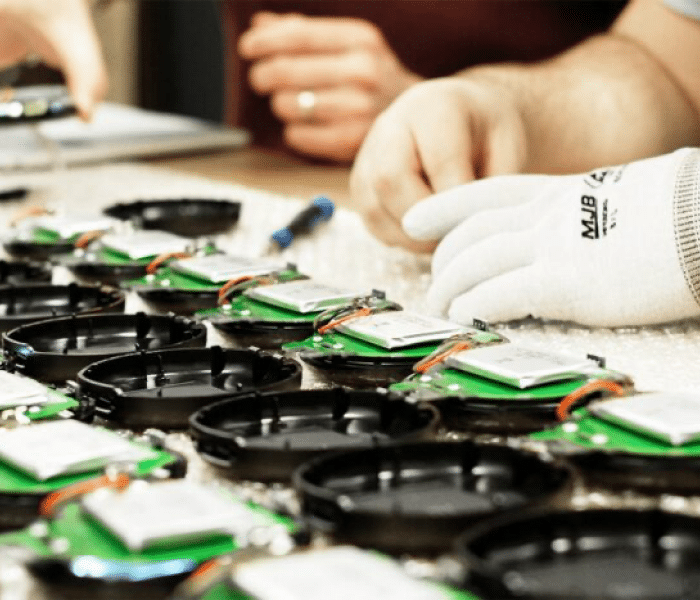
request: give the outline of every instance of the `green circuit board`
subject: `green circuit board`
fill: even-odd
[[[642,455],[673,456],[700,456],[700,440],[678,446],[673,446],[669,444],[596,417],[583,407],[573,412],[573,419],[553,428],[531,434],[531,439],[542,441],[552,440],[557,441],[565,440],[580,447],[594,450],[630,452]]]

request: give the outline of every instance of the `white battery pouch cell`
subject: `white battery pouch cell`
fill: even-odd
[[[134,260],[143,259],[164,254],[193,251],[194,242],[190,239],[163,231],[152,231],[144,230],[122,235],[110,234],[102,238],[102,245],[107,249],[121,253]]]
[[[686,444],[700,439],[700,396],[696,394],[675,392],[655,392],[593,403],[589,407],[590,412],[601,419],[675,446]]]
[[[124,438],[113,432],[72,420],[62,420],[30,425],[10,430],[0,430],[0,459],[40,481],[44,481],[57,476],[97,470],[116,463],[126,463],[133,464],[158,457],[153,450]]]
[[[246,291],[245,296],[258,301],[304,314],[326,310],[342,306],[356,298],[365,296],[367,291],[349,290],[326,285],[309,279],[301,280],[253,288]]]
[[[600,365],[593,359],[536,349],[513,343],[506,343],[465,350],[448,357],[445,361],[447,367],[504,383],[520,389],[525,389],[555,382],[582,378],[601,369]]]

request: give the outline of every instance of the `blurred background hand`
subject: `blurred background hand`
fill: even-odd
[[[73,97],[81,117],[88,118],[91,114],[95,104],[105,96],[107,88],[107,77],[106,68],[87,2],[83,0],[0,0],[0,66],[5,67],[24,59],[29,55],[36,55],[47,64],[61,70],[65,77],[67,86]]]
[[[400,93],[422,79],[402,66],[377,26],[363,19],[344,18],[308,17],[297,14],[280,14],[261,12],[254,16],[250,29],[241,36],[238,49],[243,57],[253,61],[249,76],[250,84],[258,94],[269,95],[273,112],[283,122],[285,141],[290,147],[304,154],[341,161],[352,160],[376,116]]]

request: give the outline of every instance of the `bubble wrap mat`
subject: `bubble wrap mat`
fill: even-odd
[[[26,205],[39,203],[60,212],[95,212],[112,203],[142,199],[201,197],[237,200],[243,203],[240,223],[233,231],[215,240],[222,249],[245,255],[256,255],[264,249],[272,231],[285,225],[311,199],[285,198],[262,191],[138,164],[118,164],[37,174],[17,174],[4,177],[0,188],[21,184],[34,186],[35,190],[29,200],[0,205],[0,217],[5,223]],[[592,329],[531,321],[499,325],[498,330],[511,339],[547,349],[593,354],[607,358],[609,367],[631,374],[640,390],[700,390],[700,371],[695,366],[700,357],[700,322],[685,322],[668,326],[633,329]],[[425,294],[430,281],[428,257],[385,246],[373,238],[365,229],[358,215],[349,210],[339,209],[331,222],[320,227],[312,236],[298,240],[285,254],[291,262],[295,262],[301,270],[326,283],[386,291],[387,295],[410,309],[425,312]]]

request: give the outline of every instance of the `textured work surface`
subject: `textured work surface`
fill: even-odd
[[[5,223],[28,205],[40,204],[59,212],[95,212],[112,203],[144,199],[199,197],[236,200],[243,203],[240,221],[232,232],[214,239],[218,246],[232,253],[256,255],[265,247],[272,231],[286,224],[310,199],[283,198],[245,187],[215,182],[140,165],[123,164],[79,169],[50,174],[4,176],[0,189],[27,182],[37,188],[27,201],[0,204],[0,223]],[[640,390],[700,390],[700,370],[696,367],[700,354],[700,326],[696,323],[630,330],[591,329],[534,322],[524,322],[498,327],[506,337],[538,347],[580,354],[590,353],[607,358],[609,367],[630,374]],[[425,311],[425,293],[429,284],[429,259],[384,246],[368,233],[357,214],[339,209],[331,223],[321,226],[311,237],[298,240],[284,255],[302,271],[325,283],[347,287],[385,290],[389,298],[419,312]],[[577,506],[629,506],[660,505],[668,509],[698,511],[700,500],[668,496],[653,498],[631,493],[613,495],[603,490],[587,490],[578,485],[572,502]],[[0,552],[0,600],[40,596],[31,591],[31,585]],[[189,477],[203,481],[211,480],[214,475],[193,452],[190,440],[183,434],[170,434],[169,441],[191,459]],[[271,494],[264,486],[252,484],[242,489],[253,498],[268,502],[295,501],[288,491],[278,490]],[[141,307],[137,298],[131,297],[127,305],[128,312]],[[306,377],[304,387],[316,385]]]

